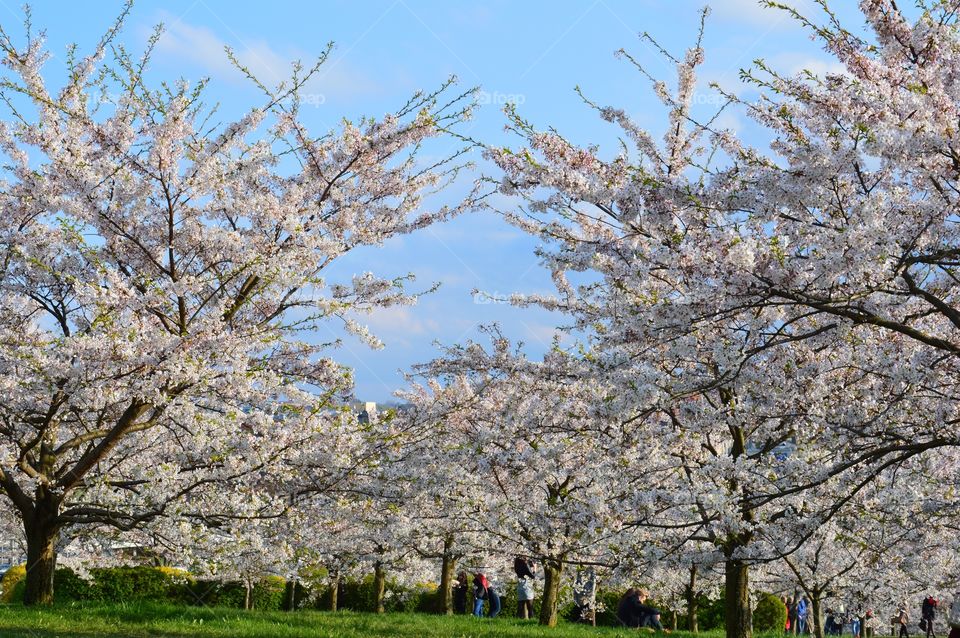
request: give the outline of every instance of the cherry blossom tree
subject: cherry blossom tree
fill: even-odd
[[[797,512],[801,522],[785,520],[780,525],[771,525],[764,529],[762,542],[768,544],[772,555],[781,554],[780,559],[769,563],[760,572],[760,581],[768,591],[787,593],[791,596],[801,592],[810,603],[810,631],[819,638],[824,635],[823,612],[832,602],[834,609],[846,607],[848,612],[864,614],[862,607],[868,598],[876,598],[872,585],[876,573],[889,574],[885,566],[899,564],[898,554],[915,550],[916,525],[912,521],[913,507],[903,507],[904,492],[888,489],[878,489],[879,479],[866,491],[860,492],[856,498],[846,503],[843,509],[823,521],[816,511],[817,495],[814,491],[805,494],[807,511]],[[832,495],[827,495],[818,502],[830,504],[837,499]],[[797,536],[805,537],[798,543]]]
[[[561,580],[568,565],[611,565],[619,558],[609,549],[621,543],[625,523],[643,517],[647,492],[635,483],[649,467],[644,445],[613,421],[598,420],[589,406],[604,399],[601,387],[576,382],[578,360],[556,349],[542,362],[529,361],[495,330],[489,351],[477,344],[451,348],[444,356],[419,370],[427,379],[404,396],[415,405],[409,418],[434,425],[441,432],[433,453],[461,471],[456,490],[466,501],[465,507],[491,544],[503,555],[531,555],[542,566],[545,578],[539,623],[550,626],[556,625]]]
[[[399,505],[407,512],[408,527],[398,540],[425,561],[439,561],[438,612],[453,615],[453,588],[458,565],[465,560],[484,556],[487,552],[488,535],[484,534],[476,515],[488,497],[487,491],[468,477],[469,467],[460,465],[460,459],[444,453],[452,441],[448,422],[433,411],[428,419],[416,411],[403,410],[392,419],[384,422],[383,439],[392,443],[384,448],[382,481],[399,488],[402,492]]]
[[[384,279],[366,272],[345,283],[328,282],[323,275],[331,263],[358,246],[374,245],[456,214],[462,207],[422,210],[422,198],[454,178],[461,166],[455,156],[423,163],[416,150],[470,115],[465,96],[450,95],[450,81],[435,92],[417,93],[394,114],[350,121],[318,137],[308,132],[300,117],[298,92],[327,56],[311,67],[293,66],[291,81],[265,90],[265,102],[235,122],[219,125],[203,101],[204,82],[148,85],[145,73],[158,31],[141,58],[134,57],[115,41],[126,12],[86,58],[71,50],[65,83],[57,89],[46,80],[44,41],[28,28],[24,43],[0,31],[4,70],[0,94],[7,110],[0,131],[3,156],[0,298],[6,311],[0,321],[0,489],[22,517],[27,546],[26,604],[50,603],[58,535],[69,526],[104,525],[131,530],[161,516],[215,527],[240,517],[273,517],[288,507],[290,468],[312,468],[316,477],[333,480],[344,464],[337,442],[353,440],[357,422],[335,408],[350,394],[350,372],[328,356],[332,345],[309,342],[300,336],[330,320],[376,344],[356,317],[374,308],[415,302],[417,294],[406,290],[411,276]]]
[[[949,3],[930,3],[915,25],[908,24],[892,1],[866,0],[860,4],[876,42],[863,41],[841,27],[824,2],[827,27],[795,14],[848,69],[848,75],[782,77],[760,61],[757,72],[745,73],[764,93],[751,104],[730,96],[775,139],[769,152],[752,148],[692,112],[697,67],[703,62],[702,38],[676,63],[678,82],[675,92],[654,79],[654,88],[670,115],[662,143],[634,123],[621,108],[596,107],[601,117],[619,126],[624,138],[618,154],[606,158],[597,147],[578,147],[553,130],[539,131],[511,108],[506,111],[523,147],[487,149],[502,171],[501,190],[527,204],[525,209],[504,213],[508,220],[545,241],[539,255],[554,277],[558,294],[515,297],[513,301],[566,312],[589,342],[582,380],[621,390],[595,411],[621,415],[657,452],[650,455],[664,480],[649,492],[665,505],[653,526],[689,529],[689,540],[711,543],[725,555],[727,636],[750,636],[749,566],[771,558],[758,533],[782,520],[827,522],[885,470],[957,445],[954,356],[951,293],[954,289],[953,158],[955,10]],[[834,497],[814,519],[804,508],[804,495],[825,486]],[[808,524],[785,554],[802,545],[816,529]]]

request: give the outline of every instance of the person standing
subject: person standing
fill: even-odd
[[[456,580],[453,585],[453,606],[455,614],[466,614],[467,595],[469,588],[468,575],[462,570],[458,575]]]
[[[842,632],[837,631],[837,618],[832,608],[828,607],[826,610],[824,625],[824,633],[827,635],[838,635]]]
[[[489,607],[487,613],[487,617],[494,618],[501,612],[501,603],[500,598],[494,586],[482,572],[477,572],[474,576],[473,582],[474,588],[474,608],[473,615],[477,617],[483,617],[483,604],[484,600],[489,601]]]
[[[899,624],[899,638],[909,638],[909,633],[908,629],[909,617],[906,603],[902,603],[898,609],[897,616],[895,617],[897,626]]]
[[[487,592],[490,605],[487,614],[489,618],[496,618],[501,611],[501,600],[498,594],[497,589],[493,582],[488,581],[487,586],[488,587]]]
[[[851,632],[852,638],[861,638],[861,633],[862,629],[861,625],[863,614],[863,610],[861,606],[857,605],[853,605],[849,615],[851,626]]]
[[[933,638],[934,634],[934,626],[938,602],[932,595],[928,595],[923,601],[921,607],[921,625],[925,632],[926,638]]]
[[[483,617],[484,600],[487,600],[489,591],[489,584],[484,574],[478,572],[474,574],[473,581],[473,588],[474,602],[473,615],[476,617]]]
[[[876,622],[873,610],[871,609],[867,609],[864,615],[862,626],[862,630],[864,638],[875,638]]]
[[[807,625],[809,606],[808,602],[805,596],[802,597],[797,605],[797,633],[802,634],[807,633]]]
[[[534,616],[533,610],[534,588],[534,580],[533,563],[525,557],[517,556],[514,560],[514,570],[517,577],[517,594],[518,604],[517,617],[523,619],[532,619]]]

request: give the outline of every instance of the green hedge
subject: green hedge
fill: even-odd
[[[56,602],[87,601],[110,603],[138,601],[171,602],[182,604],[243,608],[247,590],[243,583],[234,581],[195,580],[183,571],[165,567],[124,566],[91,569],[89,580],[85,580],[68,568],[57,568],[54,577],[54,593]],[[252,608],[263,610],[278,610],[287,608],[284,603],[289,601],[286,582],[283,578],[268,576],[255,583],[251,593]],[[2,582],[5,602],[22,602],[25,586],[24,571],[22,567],[9,569]],[[300,591],[298,598],[305,595]]]
[[[169,599],[173,583],[171,578],[160,569],[142,566],[128,567],[98,568],[90,570],[92,579],[90,598],[100,602],[115,603],[133,601],[161,601]]]
[[[177,602],[186,604],[219,607],[243,608],[246,596],[246,585],[238,581],[226,581],[197,579],[189,581],[176,598]],[[268,576],[254,583],[251,593],[251,603],[253,609],[269,611],[288,609],[287,583],[283,578]]]
[[[781,632],[785,631],[785,627],[787,615],[786,606],[780,598],[770,593],[763,593],[759,595],[757,604],[753,614],[753,627],[755,631],[765,632],[770,631]]]
[[[81,578],[69,568],[57,568],[54,573],[54,589],[57,599],[61,601],[69,601],[88,600],[92,598],[92,584]]]
[[[69,568],[57,568],[54,573],[54,586],[56,601],[70,601],[89,600],[93,599],[91,594],[92,590],[91,584],[82,579]],[[4,602],[22,602],[25,591],[26,583],[24,570],[7,595],[5,588]],[[3,578],[6,582],[7,575]]]
[[[709,599],[705,604],[701,603],[698,615],[698,623],[700,631],[709,631],[719,629],[723,629],[725,624],[725,612],[724,593],[722,589],[717,599]]]
[[[0,602],[9,603],[15,600],[16,588],[25,578],[26,571],[24,565],[16,565],[7,570],[0,581]]]
[[[384,607],[386,612],[406,612],[437,613],[441,607],[436,586],[427,584],[411,587],[403,586],[394,579],[386,578]],[[338,591],[338,608],[351,611],[372,612],[376,610],[376,594],[372,574],[359,579],[341,579]],[[312,601],[311,607],[320,610],[329,610],[329,586],[316,588],[313,592],[297,593],[297,600],[305,603]],[[289,586],[285,602],[289,605]]]
[[[127,566],[92,569],[89,581],[81,578],[69,568],[58,568],[55,573],[54,585],[56,602],[91,601],[114,603],[133,601],[163,601],[186,605],[243,608],[247,590],[242,582],[196,579],[181,570],[162,567]],[[256,582],[250,592],[253,609],[270,611],[307,608],[328,609],[329,587],[298,581],[295,590],[284,578],[269,576]],[[407,587],[389,577],[386,582],[385,611],[390,612],[438,613],[440,608],[439,592],[433,583]],[[375,595],[372,575],[357,579],[344,578],[340,582],[338,605],[340,609],[364,612],[375,612]],[[786,614],[782,604],[775,596],[764,594],[759,598],[754,617],[755,630],[783,628],[780,613]],[[616,608],[623,591],[599,588],[596,599],[605,608],[597,614],[597,625],[617,627]],[[723,600],[700,599],[699,626],[702,632],[723,626]],[[22,567],[9,570],[0,583],[7,601],[22,601],[24,584]],[[516,584],[508,579],[499,588],[503,616],[515,616],[517,608]],[[572,622],[577,622],[575,606],[567,601],[558,611],[560,617]],[[667,627],[670,623],[671,612],[667,606],[652,600],[651,604],[662,610],[662,621]],[[560,599],[570,601],[569,583],[564,583]],[[534,603],[534,614],[538,614],[543,591],[538,591]],[[678,628],[685,629],[685,614],[678,614]],[[468,594],[467,611],[472,609],[472,596]]]

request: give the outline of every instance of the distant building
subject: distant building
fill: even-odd
[[[767,452],[771,454],[780,462],[784,461],[795,453],[797,449],[797,445],[794,439],[791,438],[780,443]],[[752,442],[748,442],[746,448],[747,454],[754,455],[759,454],[764,447]]]
[[[22,564],[26,562],[26,556],[22,544],[19,540],[3,539],[0,542],[0,573],[6,572],[10,567]]]
[[[377,411],[377,406],[376,402],[371,402],[355,401],[352,405],[353,410],[356,415],[359,422],[365,424],[370,423],[370,422]]]

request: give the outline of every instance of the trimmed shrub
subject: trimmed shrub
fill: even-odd
[[[81,601],[90,599],[92,588],[89,582],[83,579],[70,568],[57,568],[54,573],[54,596],[56,601]]]
[[[770,593],[761,593],[758,597],[758,601],[756,607],[753,612],[753,622],[754,630],[760,632],[773,631],[782,633],[785,629],[787,614],[786,606],[780,598]]]
[[[371,611],[374,607],[374,599],[372,585],[373,576],[368,576],[362,579],[345,578],[341,580],[339,594],[339,600],[338,607],[341,609],[355,611]]]
[[[281,609],[285,598],[286,582],[284,578],[277,576],[266,576],[254,584],[251,594],[251,598],[252,608],[257,610],[276,611]],[[241,597],[240,608],[244,605]]]
[[[11,593],[11,601],[15,603],[22,603],[24,599],[25,593],[26,581],[27,580],[23,579],[16,582]]]
[[[698,616],[699,631],[707,631],[719,629],[723,629],[725,622],[725,607],[723,590],[722,589],[717,599],[712,599],[700,605]]]
[[[9,603],[15,600],[14,596],[17,584],[25,580],[26,572],[25,565],[17,565],[10,568],[5,572],[0,580],[0,600],[4,603]]]
[[[228,581],[219,583],[214,597],[213,606],[243,609],[246,596],[246,589],[244,584],[237,581]]]
[[[171,589],[172,581],[164,572],[157,568],[142,566],[122,566],[111,568],[96,568],[90,570],[93,579],[91,597],[98,601],[116,603],[135,601],[162,601],[167,599]]]
[[[81,578],[69,568],[57,568],[54,573],[54,594],[56,602],[62,602],[86,600],[90,598],[90,584]],[[8,571],[0,582],[3,592],[2,600],[6,603],[19,603],[23,600],[26,584],[24,566],[17,566]],[[10,572],[19,568],[19,571],[12,574]],[[11,587],[8,583],[13,583]]]
[[[218,606],[217,597],[223,582],[216,580],[195,579],[188,582],[180,592],[183,597],[183,601],[187,604],[202,606]]]
[[[186,570],[164,566],[155,568],[165,576],[168,582],[167,589],[167,600],[177,604],[198,604],[199,602],[194,594],[194,586],[195,580]]]
[[[240,581],[201,580],[191,580],[174,589],[185,604],[243,609],[246,597],[246,585]],[[286,609],[283,602],[288,601],[287,584],[283,578],[275,576],[268,576],[255,583],[251,591],[251,605],[253,609],[271,611]]]
[[[246,596],[246,588],[241,581],[195,580],[184,570],[168,567],[122,566],[91,569],[91,581],[84,580],[69,568],[57,568],[54,577],[55,600],[59,602],[89,600],[112,603],[139,601],[170,602],[180,604],[227,607],[243,609]],[[251,591],[251,602],[253,609],[269,611],[284,609],[284,603],[288,598],[286,580],[280,577],[269,575],[256,582]],[[19,566],[7,571],[0,583],[3,591],[2,602],[22,601],[25,584],[25,567]],[[298,600],[309,596],[309,591],[298,585]]]
[[[439,605],[438,586],[434,583],[418,583],[411,588],[401,588],[397,586],[397,595],[396,607],[398,611],[428,613],[438,613],[439,609]]]
[[[496,591],[500,598],[502,608],[501,615],[505,615],[511,617],[516,616],[518,606],[517,591],[517,584],[516,579],[510,571],[510,577],[501,581]],[[538,580],[535,585],[536,589],[534,601],[539,611],[539,603],[542,593],[543,580]]]
[[[386,612],[413,612],[434,613],[439,610],[439,602],[436,584],[424,583],[411,588],[403,586],[394,579],[388,578],[385,585],[384,606]],[[360,578],[341,578],[338,596],[338,609],[364,612],[374,612],[376,608],[376,599],[372,573]],[[328,609],[329,597],[329,585],[313,590],[311,597],[315,608],[322,610]],[[305,600],[308,596],[298,593],[297,600]],[[289,592],[285,602],[289,605]]]
[[[286,581],[281,604],[281,610],[300,609],[306,608],[314,606],[313,593],[309,587],[303,582],[298,579],[295,583],[292,581]],[[291,602],[291,596],[295,597]]]

